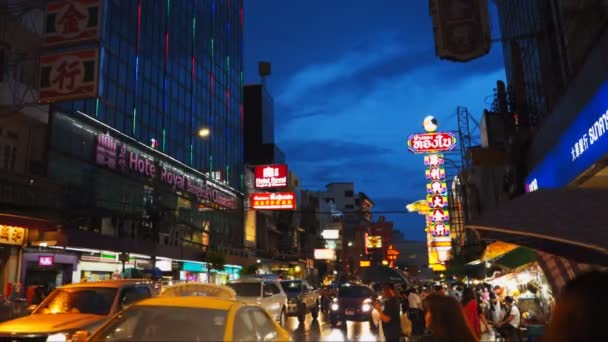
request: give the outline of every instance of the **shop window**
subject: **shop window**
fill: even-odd
[[[347,190],[344,192],[344,196],[347,197],[352,197],[354,196],[354,192],[351,190]]]

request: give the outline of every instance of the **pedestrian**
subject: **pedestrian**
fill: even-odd
[[[500,335],[502,336],[509,342],[515,337],[518,336],[518,331],[520,326],[521,316],[519,309],[515,304],[514,300],[510,295],[505,298],[505,303],[507,307],[507,311],[508,313],[504,319],[497,324],[496,323],[496,328]]]
[[[412,322],[413,330],[413,335],[421,335],[424,331],[423,311],[422,302],[420,298],[417,293],[416,289],[412,289],[408,296],[408,301],[409,307],[408,316]]]
[[[470,327],[474,333],[477,338],[481,338],[481,327],[479,305],[478,301],[476,300],[474,291],[471,288],[467,287],[463,289],[462,300],[462,304],[465,316]]]
[[[566,284],[556,302],[552,318],[548,325],[542,340],[548,342],[589,341],[608,341],[608,330],[605,326],[605,313],[608,306],[608,296],[602,293],[608,286],[608,272],[593,271],[579,276]]]
[[[425,325],[430,334],[419,339],[420,342],[478,342],[479,340],[474,334],[467,323],[462,309],[460,304],[454,297],[436,294],[432,294],[427,299],[427,303],[425,315]]]
[[[375,304],[375,308],[379,313],[382,324],[382,328],[386,342],[399,342],[402,336],[401,325],[401,313],[399,301],[395,294],[394,285],[391,283],[385,283],[382,288],[382,294],[385,301],[383,311],[381,306],[378,302]]]

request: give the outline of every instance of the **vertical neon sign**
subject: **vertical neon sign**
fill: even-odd
[[[413,134],[408,137],[407,142],[408,148],[412,153],[424,155],[425,175],[427,180],[426,191],[426,200],[429,209],[426,215],[426,228],[429,259],[429,265],[436,271],[445,271],[445,262],[449,260],[452,247],[452,239],[449,221],[448,202],[448,188],[446,182],[445,161],[444,152],[452,151],[456,145],[456,137],[450,133],[437,133],[437,121],[433,116],[428,116],[424,119],[423,126],[426,133]]]

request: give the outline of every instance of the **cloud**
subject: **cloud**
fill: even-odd
[[[339,80],[348,78],[394,57],[402,54],[406,51],[404,43],[398,41],[396,33],[385,33],[372,43],[366,43],[366,48],[361,48],[361,42],[357,42],[355,46],[347,53],[332,62],[313,64],[306,67],[297,72],[287,81],[283,87],[286,90],[277,97],[277,102],[285,104],[293,103],[310,92],[324,87]]]
[[[281,143],[282,148],[289,155],[296,157],[299,162],[308,162],[321,163],[326,161],[333,162],[341,162],[364,156],[368,156],[372,158],[376,158],[381,155],[391,152],[391,149],[371,144],[326,139],[318,140],[304,140],[288,140]]]

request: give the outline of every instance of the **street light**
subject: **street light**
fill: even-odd
[[[210,129],[208,128],[201,128],[200,130],[199,128],[198,135],[199,137],[204,138],[208,137],[210,134]]]
[[[353,244],[352,241],[349,241],[348,243],[348,247],[352,247]]]

